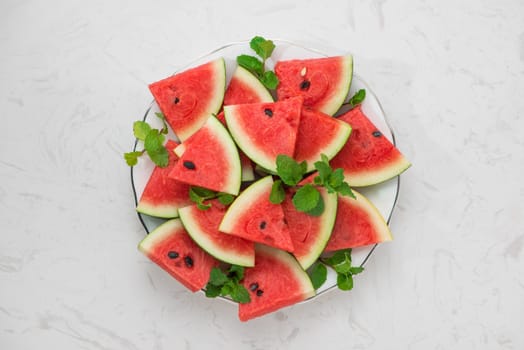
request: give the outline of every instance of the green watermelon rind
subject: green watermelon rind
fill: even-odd
[[[364,187],[379,184],[389,180],[401,174],[411,166],[411,163],[403,155],[399,155],[397,160],[381,167],[380,169],[375,168],[367,170],[361,170],[357,173],[345,170],[344,173],[345,178],[352,187]]]
[[[253,141],[249,136],[241,132],[242,128],[239,122],[240,118],[235,116],[236,109],[237,105],[231,105],[229,106],[224,106],[224,114],[228,128],[233,138],[240,149],[252,160],[258,165],[269,172],[269,173],[276,174],[276,162],[274,158],[265,154]]]
[[[311,247],[309,254],[300,257],[294,256],[304,270],[308,269],[320,256],[324,250],[328,242],[335,224],[337,212],[338,198],[337,194],[333,193],[329,194],[325,188],[321,188],[319,189],[324,202],[325,207],[321,217],[322,217],[320,225],[320,233],[316,242]]]
[[[333,96],[322,105],[318,109],[326,114],[330,115],[334,115],[340,108],[346,99],[349,93],[352,81],[353,75],[353,59],[352,55],[347,55],[342,57],[342,62],[343,70],[341,74],[343,78],[335,89],[338,93]]]
[[[238,65],[232,77],[237,79],[248,86],[252,91],[256,92],[256,94],[260,100],[259,102],[274,102],[273,96],[270,93],[260,81],[259,79],[246,69]]]
[[[226,250],[222,247],[217,246],[200,227],[197,219],[194,218],[191,213],[195,206],[188,206],[190,207],[181,208],[179,211],[180,220],[188,233],[195,242],[205,251],[217,259],[227,263],[241,266],[250,267],[254,266],[254,255],[248,254],[241,256],[237,250],[232,250],[230,251]]]
[[[241,193],[233,202],[229,207],[226,212],[219,227],[219,230],[226,233],[232,232],[238,219],[244,214],[244,210],[250,206],[252,201],[258,199],[272,187],[273,181],[272,176],[267,176],[252,184]]]
[[[136,207],[136,211],[140,213],[155,217],[166,219],[177,218],[178,216],[178,207],[173,205],[159,205],[143,200],[141,200]]]
[[[389,227],[386,221],[380,212],[372,202],[366,197],[353,188],[352,190],[356,198],[355,199],[345,196],[339,196],[339,201],[347,201],[356,206],[360,209],[365,211],[371,219],[370,223],[378,234],[376,241],[371,243],[371,244],[387,242],[393,240],[393,236]],[[329,245],[329,240],[325,250],[327,252],[335,250],[328,249]],[[338,249],[353,248],[357,248],[355,247],[339,247]]]
[[[321,154],[324,154],[329,160],[333,159],[344,146],[347,142],[351,134],[352,130],[351,126],[347,123],[337,120],[336,120],[341,126],[338,131],[337,135],[332,138],[329,143],[328,146],[319,151],[317,155],[308,159],[305,159],[307,163],[307,173],[315,170],[314,162],[321,160]]]
[[[156,228],[147,235],[140,241],[137,248],[147,256],[149,256],[149,254],[156,245],[162,242],[171,235],[173,231],[179,229],[183,229],[180,219],[172,219],[163,223]]]
[[[278,260],[288,267],[299,286],[301,302],[315,296],[316,292],[309,276],[305,270],[303,270],[298,261],[289,253],[279,249],[267,246],[263,244],[257,243],[255,247],[256,254],[262,254],[268,256],[272,259]],[[289,307],[296,304],[297,300],[293,300],[293,302],[282,304],[282,300],[278,305],[273,308],[268,308],[261,313],[257,313],[253,315],[244,315],[242,311],[244,305],[249,305],[239,303],[238,310],[238,317],[242,322],[269,314],[285,307]],[[244,287],[249,288],[249,285]]]

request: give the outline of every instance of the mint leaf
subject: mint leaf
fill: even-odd
[[[282,185],[282,181],[281,180],[277,180],[273,183],[270,195],[270,202],[274,204],[279,204],[283,202],[284,200],[286,195],[284,189]]]
[[[260,36],[255,36],[250,42],[250,47],[255,51],[257,55],[261,57],[264,61],[271,56],[272,53],[275,48],[273,41],[269,40],[267,40],[264,38]]]
[[[360,89],[352,96],[348,102],[353,107],[363,102],[366,96],[366,90],[364,89]]]
[[[237,61],[238,65],[248,70],[253,73],[258,77],[259,77],[263,74],[264,70],[264,64],[257,58],[253,56],[247,55],[241,55],[237,56]]]
[[[299,188],[293,197],[292,201],[295,207],[298,211],[307,212],[313,209],[317,206],[318,202],[320,199],[320,194],[318,190],[311,184],[307,184],[300,188]]]
[[[341,195],[348,196],[354,198],[356,198],[349,185],[345,180],[344,173],[342,168],[338,168],[334,170],[330,167],[328,158],[323,154],[321,156],[321,161],[314,162],[314,165],[318,173],[318,174],[314,179],[314,183],[321,186],[325,187],[328,193],[337,193]]]
[[[210,277],[208,283],[211,284],[215,286],[221,286],[225,284],[228,280],[228,276],[219,268],[218,267],[214,267],[210,272]]]
[[[320,216],[324,212],[325,206],[324,201],[322,196],[320,196],[317,204],[314,208],[306,212],[306,214],[313,216]]]
[[[219,202],[225,205],[229,205],[233,202],[235,198],[233,195],[226,193],[219,193],[217,196]]]
[[[205,200],[213,198],[215,196],[215,192],[212,191],[204,188],[193,186],[192,185],[189,192],[189,196],[192,202],[196,203],[198,209],[202,210],[206,210],[212,207],[210,203],[204,203]]]
[[[344,196],[348,196],[354,199],[356,199],[356,197],[348,183],[344,182],[341,185],[336,188],[336,190],[339,194]]]
[[[263,73],[263,74],[260,78],[260,80],[265,87],[269,89],[276,89],[279,83],[279,81],[277,77],[273,71],[267,71]]]
[[[229,295],[233,301],[241,303],[246,303],[250,301],[250,296],[248,290],[239,282],[243,279],[244,273],[244,267],[235,265],[231,265],[226,275],[224,271],[217,267],[213,268],[210,273],[210,277],[206,286],[206,297],[214,298],[220,295],[225,296]]]
[[[325,282],[327,278],[327,269],[325,265],[321,263],[316,263],[311,269],[309,275],[314,289],[317,289],[321,287]]]
[[[138,160],[138,156],[139,157],[145,152],[143,151],[135,151],[133,152],[129,152],[124,154],[124,158],[129,166],[133,166],[137,164]]]
[[[305,161],[298,163],[292,158],[286,155],[278,155],[276,159],[276,169],[278,175],[286,185],[291,186],[296,186],[301,180],[307,169],[307,164]]]
[[[354,275],[358,274],[364,271],[364,268],[360,266],[358,267],[352,267],[350,268],[350,272],[353,276]]]
[[[133,125],[133,129],[134,135],[138,140],[144,141],[146,137],[151,130],[151,128],[149,124],[143,121],[135,121]]]
[[[353,279],[351,274],[338,274],[337,277],[337,285],[339,289],[346,291],[351,290],[353,287]]]
[[[205,199],[210,199],[215,197],[216,195],[216,193],[212,190],[201,187],[195,186],[191,186],[190,192],[191,191],[193,191],[195,195],[196,195]]]

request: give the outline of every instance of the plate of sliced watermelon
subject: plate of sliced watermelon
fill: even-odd
[[[165,151],[163,165],[146,158],[131,164],[131,178],[138,215],[147,235],[139,244],[139,250],[193,292],[204,290],[207,296],[219,296],[239,303],[239,319],[245,321],[312,298],[340,286],[340,271],[325,263],[338,252],[350,252],[351,265],[360,270],[378,244],[393,239],[388,226],[399,192],[399,175],[411,165],[395,145],[395,138],[378,99],[363,79],[353,72],[353,56],[349,54],[335,56],[283,40],[270,41],[257,37],[252,40],[225,45],[188,64],[174,74],[148,85],[154,99],[142,119],[134,125],[135,137],[134,154],[149,154],[152,160]],[[328,266],[322,285],[312,282],[312,272],[319,264]],[[344,183],[351,186],[351,196],[335,178],[335,173],[343,176]],[[355,102],[363,90],[366,97]],[[310,205],[314,196],[313,208],[303,208]]]

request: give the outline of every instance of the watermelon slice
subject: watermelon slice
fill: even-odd
[[[223,233],[218,231],[218,227],[226,211],[227,207],[217,200],[213,200],[206,203],[211,204],[211,208],[204,210],[199,209],[196,205],[186,207],[179,210],[181,220],[188,233],[199,246],[213,256],[218,259],[225,262],[242,266],[253,266],[255,253],[254,250],[254,243],[241,238]]]
[[[192,204],[189,195],[190,186],[184,183],[169,178],[168,175],[177,162],[177,157],[173,151],[178,144],[172,140],[168,140],[166,146],[169,156],[169,162],[167,167],[163,168],[159,167],[155,167],[144,189],[136,208],[138,212],[152,216],[163,218],[173,218],[178,216],[178,208]]]
[[[203,288],[207,283],[212,268],[219,265],[219,261],[214,258],[199,247],[189,236],[182,225],[179,219],[172,219],[159,226],[145,237],[139,244],[138,248],[150,259],[171,275],[190,290],[195,292]]]
[[[224,107],[225,118],[230,132],[237,144],[250,159],[264,168],[270,171],[276,172],[276,158],[278,154],[283,154],[293,157],[302,104],[302,98],[301,97],[278,102],[234,105]]]
[[[274,204],[269,201],[270,192],[273,184],[272,176],[268,176],[259,180],[251,185],[242,192],[229,207],[219,227],[220,231],[241,237],[255,242],[259,242],[271,246],[288,251],[294,250],[290,236],[288,227],[285,221],[283,210],[280,204]]]
[[[273,98],[269,92],[259,80],[252,73],[240,66],[237,66],[226,90],[224,98],[224,105],[230,105],[267,102],[274,102]],[[242,168],[242,181],[251,181],[255,179],[252,162],[242,151],[239,152]],[[223,110],[216,116],[225,126],[226,124]]]
[[[169,175],[173,179],[193,185],[207,188],[216,191],[229,193],[235,195],[239,192],[241,181],[241,169],[238,151],[234,143],[226,129],[215,117],[211,116],[197,133],[192,136],[186,146],[183,142],[183,151],[177,148],[176,153],[181,154],[180,159],[173,168]]]
[[[278,100],[281,100],[296,96],[304,96],[304,105],[320,111],[331,116],[336,113],[344,101],[349,91],[352,79],[353,69],[353,64],[352,55],[347,56],[338,56],[321,58],[305,59],[298,59],[282,61],[277,62],[275,66],[275,72],[279,80],[277,91]]]
[[[201,127],[210,115],[218,113],[222,104],[224,96],[226,79],[224,58],[220,58],[194,68],[189,69],[162,80],[156,82],[149,85],[149,88],[161,110],[165,116],[167,122],[180,140],[184,141]]]
[[[338,205],[338,211],[333,231],[325,250],[326,252],[349,248],[353,248],[392,240],[392,236],[387,224],[382,216],[375,206],[365,197],[353,189],[356,199],[345,196],[339,196]]]
[[[312,216],[296,210],[292,202],[293,190],[288,190],[286,197],[282,205],[284,213],[289,229],[294,248],[293,254],[304,270],[310,267],[316,261],[323,251],[329,239],[334,226],[337,210],[337,194],[328,194],[326,188],[318,188],[321,194],[325,207],[323,213],[319,216]]]
[[[352,186],[367,186],[383,182],[392,178],[398,175],[410,167],[410,163],[400,152],[377,128],[367,117],[362,111],[361,106],[357,107],[340,116],[338,119],[350,124],[353,130],[348,141],[341,151],[334,157],[330,163],[333,168],[343,168],[346,180]]]
[[[301,117],[296,140],[294,157],[298,162],[307,161],[307,172],[315,170],[314,163],[321,160],[321,154],[327,155],[328,159],[332,159],[342,148],[346,143],[351,133],[351,128],[348,124],[338,120],[328,115],[310,108],[302,108]]]
[[[291,305],[309,298],[315,295],[315,291],[307,274],[292,256],[286,252],[262,245],[256,245],[256,261],[254,267],[246,269],[242,285],[250,292],[251,301],[244,304],[239,304],[239,310],[238,314],[241,321],[246,321],[270,313],[287,306]]]

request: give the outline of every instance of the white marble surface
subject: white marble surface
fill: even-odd
[[[313,1],[141,1],[27,1],[3,0],[0,4],[0,105],[2,124],[0,142],[0,349],[29,349],[38,346],[51,349],[307,349],[322,347],[336,349],[524,349],[524,119],[524,2],[517,0],[481,1],[333,1],[323,4]],[[375,88],[397,134],[398,145],[415,165],[403,176],[399,200],[391,225],[396,241],[378,248],[351,293],[334,291],[314,300],[248,323],[237,322],[235,306],[189,293],[135,250],[144,232],[135,214],[128,169],[121,156],[132,147],[131,122],[141,116],[151,99],[146,84],[162,77],[188,61],[224,43],[249,38],[255,34],[352,51],[356,57],[355,70]]]

